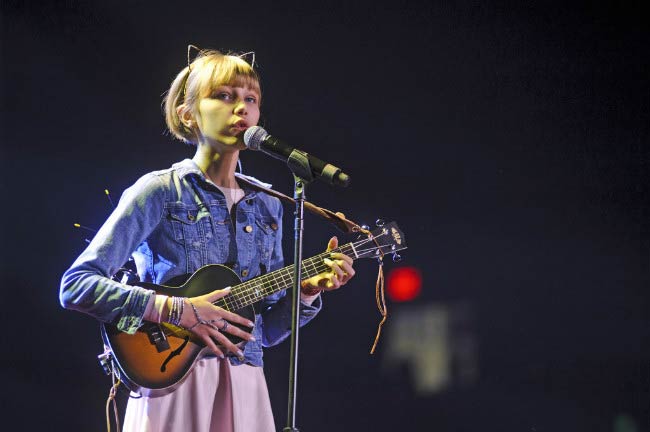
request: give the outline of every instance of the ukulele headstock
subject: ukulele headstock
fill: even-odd
[[[353,243],[354,248],[358,258],[380,258],[388,254],[392,254],[394,262],[402,259],[397,252],[407,248],[405,236],[398,226],[396,222],[385,223],[379,219],[377,222],[378,228],[368,233],[361,234],[359,240]],[[367,231],[366,227],[361,228]]]

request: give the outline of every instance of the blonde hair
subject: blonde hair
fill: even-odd
[[[215,50],[201,50],[195,59],[176,76],[164,98],[163,103],[166,123],[169,130],[174,137],[189,144],[196,144],[196,136],[194,131],[182,123],[177,111],[177,107],[185,102],[193,112],[196,112],[197,104],[200,99],[209,95],[213,90],[222,85],[250,88],[258,93],[261,99],[260,79],[253,67],[239,56],[231,54],[224,54]]]

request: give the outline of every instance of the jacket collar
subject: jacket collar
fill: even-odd
[[[204,174],[199,168],[191,159],[188,158],[183,160],[172,165],[172,169],[176,170],[178,177],[182,179],[187,176],[191,174],[197,175],[205,181],[206,179]]]
[[[192,159],[187,158],[172,165],[172,168],[178,173],[178,177],[182,179],[187,176],[194,176],[198,178],[203,182],[214,187],[213,183],[207,179],[205,175],[195,163]],[[235,173],[235,177],[247,181],[265,188],[271,188],[272,185],[261,181],[253,177],[239,173]],[[239,184],[245,192],[245,196],[254,195],[257,191],[253,189],[245,182],[240,182]]]

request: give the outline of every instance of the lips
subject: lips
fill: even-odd
[[[239,120],[233,124],[232,128],[239,131],[240,132],[245,130],[248,128],[248,124],[243,120]]]

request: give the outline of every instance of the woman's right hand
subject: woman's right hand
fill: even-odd
[[[223,331],[248,341],[255,341],[253,335],[231,324],[238,324],[254,328],[254,323],[241,316],[214,305],[217,300],[226,296],[230,293],[230,286],[204,295],[190,298],[184,298],[184,305],[180,325],[194,333],[220,358],[224,358],[224,350],[231,352],[243,359],[243,353],[240,348],[228,339],[223,333]],[[171,309],[171,297],[166,304]]]

